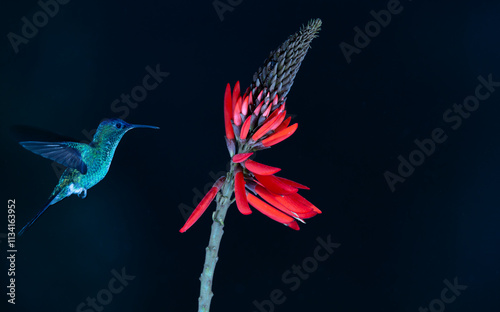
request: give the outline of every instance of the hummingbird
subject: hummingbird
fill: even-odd
[[[21,146],[34,153],[54,161],[66,167],[52,193],[46,203],[32,219],[19,231],[18,236],[22,235],[46,210],[50,206],[73,194],[77,194],[82,199],[86,197],[88,189],[92,187],[102,180],[107,174],[117,146],[125,133],[131,129],[140,128],[144,128],[159,129],[159,127],[143,125],[130,124],[118,118],[105,119],[100,123],[92,140],[89,144],[68,141],[56,142],[26,141],[18,142]]]

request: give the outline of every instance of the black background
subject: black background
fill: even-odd
[[[500,82],[499,1],[401,1],[402,10],[348,64],[338,45],[343,42],[353,45],[354,29],[374,20],[369,11],[386,9],[388,1],[243,1],[220,18],[210,1],[73,1],[61,6],[59,12],[16,54],[7,37],[8,32],[21,33],[23,15],[30,19],[40,8],[35,1],[3,1],[0,13],[0,64],[1,186],[5,212],[0,232],[7,233],[7,199],[16,199],[16,224],[22,227],[43,204],[58,181],[50,162],[23,149],[9,136],[9,128],[16,123],[33,126],[86,140],[82,131],[95,129],[102,118],[123,116],[111,109],[111,102],[141,83],[149,65],[171,74],[124,118],[127,122],[161,126],[161,130],[133,130],[125,136],[119,146],[107,177],[92,189],[85,200],[73,196],[50,208],[24,236],[17,239],[16,284],[16,306],[7,305],[6,238],[2,239],[2,311],[75,311],[79,304],[108,286],[112,269],[136,276],[102,311],[196,311],[199,281],[214,205],[185,235],[178,232],[184,221],[179,205],[194,206],[218,173],[224,170],[229,158],[224,142],[223,99],[225,84],[240,81],[244,90],[269,53],[312,18],[322,18],[323,28],[304,61],[286,103],[299,129],[290,139],[257,155],[258,161],[282,168],[282,175],[307,185],[312,189],[301,193],[324,211],[295,232],[256,212],[244,217],[232,206],[228,214],[215,276],[212,311],[258,311],[252,302],[267,300],[272,289],[282,289],[287,299],[273,311],[417,311],[439,297],[447,279],[468,286],[454,302],[445,305],[446,311],[499,311],[500,254],[499,169],[500,95],[496,91],[455,131],[442,119],[445,111],[474,93],[480,75]],[[386,170],[397,173],[398,155],[405,157],[415,148],[414,139],[424,140],[438,126],[449,136],[404,183],[398,183],[392,193],[383,177]],[[342,245],[292,292],[281,275],[313,254],[318,238],[328,238]]]

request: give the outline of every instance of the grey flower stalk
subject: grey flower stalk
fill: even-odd
[[[295,230],[300,230],[297,221],[305,223],[303,220],[322,213],[317,207],[298,194],[298,189],[310,189],[296,182],[274,175],[280,168],[265,165],[249,159],[255,151],[268,148],[290,137],[297,128],[297,124],[289,126],[291,117],[286,118],[285,102],[296,75],[313,39],[317,36],[322,23],[320,19],[314,19],[287,40],[266,59],[262,67],[254,74],[253,81],[242,97],[240,93],[240,85],[238,81],[232,92],[228,83],[224,100],[225,127],[227,147],[232,158],[230,171],[225,176],[218,179],[193,212],[179,232],[183,233],[188,230],[206,210],[215,197],[217,206],[212,216],[213,222],[202,273],[200,279],[201,283],[198,312],[208,312],[213,295],[212,288],[215,266],[218,259],[218,252],[223,233],[224,221],[229,206],[236,201],[238,210],[245,215],[252,213],[249,204],[268,217]]]

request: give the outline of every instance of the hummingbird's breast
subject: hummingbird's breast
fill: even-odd
[[[93,186],[103,179],[106,175],[108,171],[112,161],[116,147],[112,145],[111,146],[96,146],[92,147],[82,154],[82,157],[88,168],[86,175],[82,175],[80,185],[87,189]]]

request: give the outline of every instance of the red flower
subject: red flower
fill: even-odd
[[[278,92],[272,98],[270,92],[261,91],[256,97],[249,87],[243,96],[240,95],[240,85],[237,81],[232,93],[229,84],[227,85],[224,100],[224,109],[226,140],[227,146],[232,159],[232,169],[234,182],[235,200],[239,211],[245,215],[251,214],[250,205],[268,217],[295,230],[300,230],[296,220],[304,223],[303,219],[307,219],[321,213],[319,209],[298,194],[298,189],[310,189],[299,183],[273,175],[282,169],[262,164],[248,158],[256,151],[268,148],[288,138],[296,131],[298,124],[289,125],[291,118],[286,118],[285,102],[280,100]],[[201,201],[180,231],[184,232],[193,225],[207,208],[225,181],[221,177]],[[237,146],[238,153],[234,154]]]

